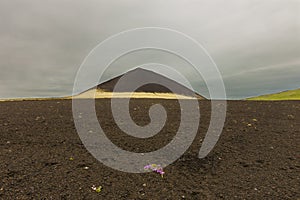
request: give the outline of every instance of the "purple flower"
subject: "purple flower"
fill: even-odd
[[[154,164],[150,164],[148,165],[147,165],[143,168],[146,170],[150,170],[154,172],[159,173],[163,178],[163,174],[166,172],[164,172],[162,167],[161,166],[161,165]]]

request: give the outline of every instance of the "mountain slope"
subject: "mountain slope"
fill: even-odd
[[[140,98],[139,96],[151,98],[161,98],[165,99],[169,98],[173,99],[178,97],[175,96],[179,94],[179,98],[194,97],[201,99],[206,99],[203,96],[198,94],[181,84],[164,76],[152,71],[140,68],[135,69],[127,72],[119,76],[113,78],[105,82],[100,84],[94,88],[92,88],[78,95],[86,98],[86,96],[90,97],[91,95],[86,94],[92,94],[93,97],[96,89],[96,97],[103,98],[106,94],[106,96],[111,97],[112,93],[120,97],[128,97],[129,92],[131,92],[130,88],[136,84],[138,85],[141,84],[142,86],[136,89],[134,94],[131,98]],[[118,90],[115,90],[115,87],[119,80],[125,77],[126,79],[126,85],[122,85],[124,86]],[[167,88],[161,85],[155,83],[161,83],[170,86],[177,89],[176,95],[171,91]],[[149,84],[144,85],[142,84],[145,80],[150,81],[154,82]]]
[[[284,91],[279,93],[264,95],[261,96],[248,98],[248,100],[300,100],[300,89],[296,89],[294,90]]]

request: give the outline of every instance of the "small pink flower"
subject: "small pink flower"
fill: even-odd
[[[143,168],[146,170],[150,170],[154,172],[159,173],[163,178],[163,176],[165,172],[164,172],[162,167],[160,166],[162,165],[153,164],[149,164],[151,165],[147,165]]]

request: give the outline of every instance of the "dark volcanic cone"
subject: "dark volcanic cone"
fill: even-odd
[[[137,68],[124,74],[107,81],[97,86],[97,89],[107,92],[113,92],[116,85],[119,80],[124,76],[126,76],[126,81],[127,79],[126,85],[131,86],[131,85],[135,85],[137,83],[142,83],[146,80],[156,80],[152,82],[165,83],[168,85],[172,86],[172,88],[176,88],[177,93],[181,95],[189,96],[193,96],[198,98],[201,99],[205,99],[204,97],[198,94],[186,87],[166,77],[156,73],[152,71],[146,70],[141,68]],[[171,90],[164,86],[156,83],[151,83],[149,84],[145,84],[138,88],[135,92],[158,93],[173,93]],[[126,88],[122,88],[122,91],[117,91],[120,92],[131,92],[130,90],[126,91]]]

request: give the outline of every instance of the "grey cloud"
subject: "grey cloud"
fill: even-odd
[[[299,1],[295,0],[246,0],[240,1],[230,0],[226,1],[220,0],[208,1],[190,0],[142,1],[138,0],[116,1],[103,0],[99,1],[91,0],[82,1],[78,0],[26,0],[1,0],[0,5],[0,98],[31,96],[58,96],[71,94],[73,81],[78,68],[85,57],[93,47],[111,35],[127,29],[146,26],[154,26],[169,27],[188,34],[204,45],[215,61],[224,77],[228,92],[229,98],[242,98],[272,91],[300,87],[298,79],[300,72],[299,63],[292,63],[298,59],[300,50],[299,13]],[[128,59],[124,64],[129,65],[135,63]],[[142,63],[145,57],[136,62]],[[199,80],[199,87],[204,84]],[[172,62],[165,57],[166,62]],[[271,67],[260,70],[265,66]],[[277,66],[275,71],[272,66]]]

